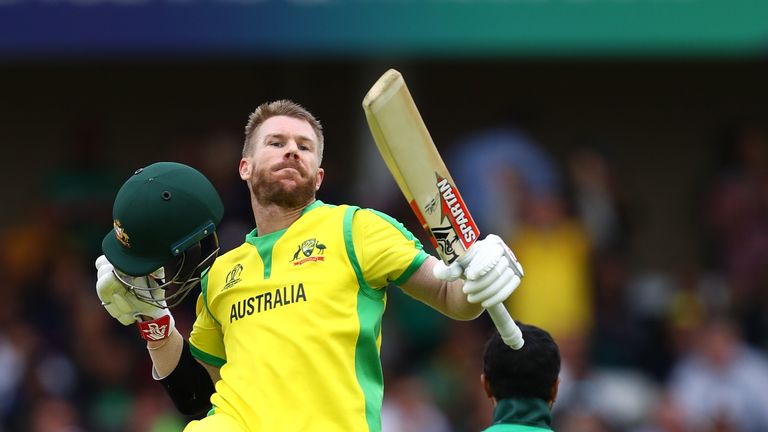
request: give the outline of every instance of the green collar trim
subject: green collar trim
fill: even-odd
[[[532,426],[547,429],[551,429],[551,412],[547,402],[538,398],[510,398],[500,400],[494,410],[493,419],[493,424],[515,424]]]
[[[246,242],[258,247],[258,243],[262,240],[259,239],[272,239],[271,241],[267,241],[273,244],[287,230],[287,228],[270,233],[263,236],[258,236],[258,226],[251,231],[251,232],[247,234],[245,240]],[[326,205],[320,200],[316,200],[304,208],[302,212],[300,217],[305,215],[308,212],[312,210],[321,206]]]
[[[256,247],[257,250],[262,259],[264,268],[263,279],[269,279],[271,275],[272,253],[272,249],[276,243],[289,228],[285,228],[262,236],[258,236],[258,228],[255,229],[246,235],[245,241],[250,244]],[[314,202],[304,208],[300,217],[303,217],[307,212],[324,205],[323,201],[315,200]]]

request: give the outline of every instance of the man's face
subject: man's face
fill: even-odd
[[[313,198],[323,179],[324,171],[318,165],[318,139],[311,125],[303,120],[285,116],[274,116],[263,122],[253,137],[251,154],[243,158],[240,163],[240,175],[248,184],[257,201],[262,205],[275,205],[286,208],[296,208],[306,204]]]

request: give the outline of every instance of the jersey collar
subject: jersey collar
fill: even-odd
[[[270,233],[263,236],[258,236],[258,226],[251,231],[251,232],[246,235],[245,241],[252,244],[255,244],[261,241],[260,239],[270,239],[275,240],[283,235],[287,228]],[[324,205],[324,203],[320,200],[316,200],[310,204],[303,209],[301,216],[304,216],[308,212],[314,209]]]
[[[511,398],[500,400],[494,410],[493,419],[493,424],[514,424],[532,426],[549,430],[551,422],[551,414],[549,406],[544,400],[537,398]]]

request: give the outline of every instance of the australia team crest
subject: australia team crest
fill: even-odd
[[[131,247],[130,238],[125,230],[122,226],[120,220],[114,219],[113,223],[114,233],[117,239],[124,247],[129,248]]]
[[[324,261],[325,259],[324,254],[326,246],[318,241],[315,237],[304,241],[299,245],[291,261],[296,266],[312,261],[313,262]]]

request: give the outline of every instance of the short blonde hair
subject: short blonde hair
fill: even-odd
[[[245,140],[242,153],[243,157],[248,156],[251,152],[253,146],[251,142],[252,137],[256,134],[258,127],[271,117],[280,116],[285,116],[303,120],[310,124],[317,136],[318,164],[322,161],[324,142],[322,127],[321,123],[307,110],[302,106],[290,100],[284,99],[262,104],[256,108],[254,112],[250,114],[245,130]]]

